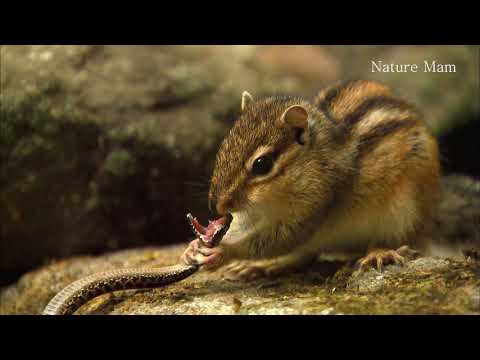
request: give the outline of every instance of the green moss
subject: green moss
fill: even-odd
[[[124,149],[118,149],[112,151],[106,158],[103,166],[104,170],[110,173],[115,176],[127,176],[131,175],[135,173],[135,160],[131,153]]]

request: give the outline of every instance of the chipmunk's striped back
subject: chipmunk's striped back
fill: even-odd
[[[368,210],[370,222],[374,222],[375,216],[384,222],[384,233],[379,236],[388,243],[390,236],[397,243],[410,240],[426,228],[430,221],[440,190],[440,174],[437,145],[420,115],[412,105],[397,97],[385,86],[374,81],[358,80],[338,84],[321,92],[315,99],[314,104],[332,122],[342,130],[345,143],[354,143],[356,147],[356,156],[355,163],[357,177],[354,182],[353,201],[353,208]],[[376,228],[382,228],[376,223]]]
[[[386,138],[390,135],[417,127],[424,128],[424,125],[414,107],[403,100],[393,96],[390,90],[383,85],[376,82],[361,80],[342,83],[322,91],[315,99],[315,104],[325,115],[328,119],[344,129],[353,136],[357,138],[362,147],[372,147],[377,142]]]

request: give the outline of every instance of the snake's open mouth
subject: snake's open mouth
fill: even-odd
[[[213,247],[218,245],[225,234],[228,230],[233,219],[231,215],[229,214],[218,219],[209,222],[207,228],[201,225],[196,218],[194,218],[190,213],[187,214],[187,218],[193,230],[195,236],[199,237],[202,242],[208,247]]]

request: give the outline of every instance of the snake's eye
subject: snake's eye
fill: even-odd
[[[251,173],[255,176],[259,176],[268,174],[271,170],[273,166],[274,161],[274,157],[273,154],[269,154],[260,157],[255,160],[252,167]]]

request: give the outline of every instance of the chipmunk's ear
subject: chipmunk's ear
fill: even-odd
[[[308,125],[308,113],[305,107],[298,105],[294,105],[287,108],[282,115],[279,120],[281,126],[287,125],[295,130],[295,136],[296,140],[299,144],[303,145],[305,144],[304,135],[306,129]]]
[[[280,119],[280,123],[287,124],[295,128],[300,128],[305,130],[308,125],[308,112],[303,106],[299,105],[293,105],[286,109]]]
[[[251,105],[254,101],[254,100],[252,96],[249,92],[245,91],[242,93],[241,110],[242,112]]]

